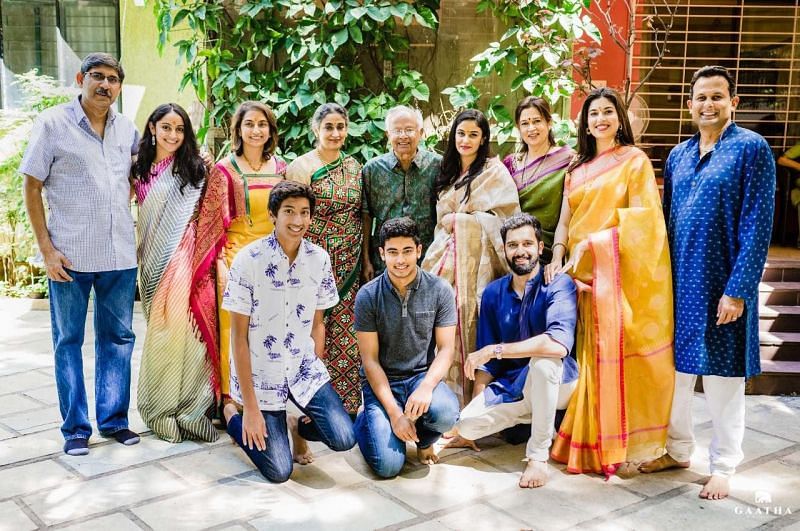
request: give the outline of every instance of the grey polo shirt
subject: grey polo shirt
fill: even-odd
[[[104,137],[100,138],[92,128],[78,98],[46,110],[35,121],[19,171],[43,182],[48,206],[47,228],[53,245],[71,261],[73,270],[81,272],[96,272],[136,268],[135,230],[130,208],[130,181],[131,157],[138,152],[139,135],[133,123],[124,116],[109,108]]]
[[[377,332],[379,340],[379,363],[390,380],[403,379],[427,371],[435,355],[435,328],[456,325],[457,317],[453,290],[444,280],[418,267],[416,279],[407,287],[405,299],[401,298],[385,272],[363,286],[357,294],[355,305],[355,330],[359,332]]]

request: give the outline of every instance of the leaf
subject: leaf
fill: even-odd
[[[429,101],[430,91],[427,85],[421,83],[415,87],[411,88],[411,93],[413,97],[419,100],[425,101]]]
[[[339,80],[341,77],[341,72],[339,67],[335,65],[330,65],[325,68],[325,70],[328,74],[330,76],[334,79]]]
[[[354,25],[349,25],[349,32],[352,40],[358,44],[363,44],[363,35],[361,30],[358,26]]]
[[[331,42],[334,49],[339,47],[348,41],[348,31],[346,27],[334,33],[331,37]]]
[[[370,6],[366,8],[367,15],[371,18],[377,22],[383,22],[387,20],[391,15],[390,9],[383,7]]]
[[[334,101],[343,107],[346,107],[350,100],[350,98],[348,94],[344,92],[337,92],[334,96]]]
[[[307,80],[312,83],[316,81],[323,75],[325,71],[325,67],[316,67],[307,71],[306,76]]]
[[[250,70],[247,69],[237,70],[237,75],[240,80],[245,83],[250,83],[251,79],[251,74]]]

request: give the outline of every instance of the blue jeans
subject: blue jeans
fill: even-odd
[[[73,282],[49,282],[51,322],[55,356],[55,373],[61,415],[64,421],[61,430],[65,439],[89,438],[92,432],[88,416],[88,406],[83,376],[82,349],[90,290],[94,287],[95,373],[96,420],[100,433],[108,435],[128,427],[128,412],[130,397],[131,359],[135,338],[132,326],[133,308],[136,286],[136,268],[123,270],[87,273],[67,270]]]
[[[358,414],[354,427],[356,438],[360,449],[370,467],[381,477],[390,478],[398,475],[405,461],[406,444],[394,434],[387,412],[374,394],[368,382],[365,378],[362,383],[364,410]],[[441,437],[442,433],[450,430],[458,420],[460,410],[457,397],[443,382],[439,382],[434,389],[429,410],[417,420],[415,427],[419,441],[416,446],[423,449],[429,447]],[[404,408],[409,396],[413,393],[427,374],[423,373],[405,379],[389,381],[392,393],[399,407]]]
[[[308,423],[299,422],[298,429],[300,436],[309,441],[320,441],[336,452],[350,450],[355,444],[352,422],[339,397],[331,384],[327,381],[315,394],[305,407],[301,407],[290,394],[289,398],[312,420]],[[293,458],[289,442],[285,409],[278,411],[261,411],[265,421],[267,433],[265,450],[251,449],[244,445],[242,434],[242,415],[235,415],[227,422],[227,432],[245,452],[264,477],[273,483],[281,483],[289,480],[293,467]]]

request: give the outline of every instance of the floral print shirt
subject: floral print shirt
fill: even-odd
[[[314,395],[330,378],[325,366],[315,353],[311,332],[315,310],[327,309],[336,305],[339,299],[328,254],[320,247],[305,240],[301,243],[296,259],[291,264],[273,233],[246,246],[236,255],[230,268],[222,305],[223,309],[250,317],[248,334],[254,390],[261,410],[270,411],[284,410],[289,394],[297,404],[304,408]],[[239,380],[231,355],[230,387],[232,398],[242,403],[242,398]]]

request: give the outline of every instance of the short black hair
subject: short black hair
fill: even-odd
[[[305,184],[293,181],[283,180],[274,186],[270,192],[268,205],[269,211],[272,215],[277,217],[279,209],[284,200],[295,197],[304,197],[308,199],[312,217],[314,213],[316,197],[311,187]]]
[[[691,99],[693,96],[693,88],[695,84],[700,78],[709,77],[714,77],[719,76],[724,78],[728,83],[729,95],[732,99],[736,94],[735,81],[729,70],[724,67],[717,65],[707,65],[697,70],[693,75],[690,84],[690,90],[689,95]]]
[[[116,71],[120,81],[124,81],[125,75],[122,67],[118,60],[108,53],[99,52],[95,52],[89,54],[83,59],[80,70],[82,74],[86,74],[93,68],[99,66],[104,66],[112,68]]]
[[[526,226],[530,226],[533,227],[537,241],[542,241],[542,229],[540,221],[535,216],[525,213],[517,213],[504,220],[500,228],[500,232],[503,243],[505,246],[507,232]]]
[[[408,217],[400,217],[398,218],[393,218],[385,222],[382,226],[379,233],[379,247],[384,248],[386,241],[392,238],[399,237],[408,237],[413,239],[416,245],[420,245],[421,241],[419,237],[418,227],[415,221]]]

